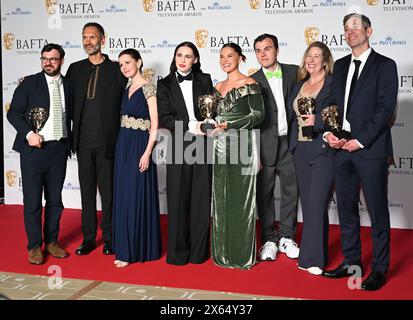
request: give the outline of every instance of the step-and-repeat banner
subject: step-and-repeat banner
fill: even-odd
[[[85,23],[95,21],[102,25],[106,32],[106,44],[103,51],[115,60],[122,50],[132,47],[139,50],[144,60],[144,75],[154,83],[168,73],[174,49],[180,42],[188,40],[194,42],[200,50],[202,69],[212,75],[214,83],[226,78],[219,66],[219,51],[221,46],[228,42],[239,43],[248,59],[240,68],[246,74],[251,74],[259,67],[253,49],[253,39],[263,33],[272,33],[278,37],[280,47],[279,62],[299,64],[306,46],[316,39],[327,44],[336,60],[350,53],[343,34],[342,19],[349,12],[360,12],[370,17],[373,27],[371,45],[377,51],[397,61],[399,76],[399,93],[397,113],[392,130],[394,145],[394,159],[390,166],[388,195],[392,227],[413,229],[413,199],[412,194],[413,166],[413,61],[411,55],[413,51],[413,34],[409,28],[413,15],[413,0],[201,0],[93,0],[89,1],[69,0],[1,0],[3,90],[5,203],[10,204],[22,204],[22,184],[18,153],[11,150],[16,131],[5,119],[13,93],[22,77],[40,71],[40,51],[45,44],[51,42],[61,44],[66,52],[63,75],[70,63],[86,57],[82,47],[82,28]],[[63,192],[64,204],[66,208],[80,208],[80,191],[77,173],[76,156],[68,161],[68,168]],[[160,205],[162,213],[167,213],[166,200],[165,165],[158,165]],[[371,225],[363,195],[360,199],[360,213],[362,225]],[[330,206],[330,223],[338,223],[334,194]],[[279,208],[279,196],[275,203]]]

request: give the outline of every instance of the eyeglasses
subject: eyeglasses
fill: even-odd
[[[48,61],[52,63],[55,63],[61,60],[60,58],[52,57],[53,58],[40,57],[41,62],[44,63],[48,62]]]

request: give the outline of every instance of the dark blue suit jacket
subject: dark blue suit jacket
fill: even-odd
[[[8,121],[13,125],[17,132],[13,147],[14,150],[20,153],[27,153],[32,152],[34,147],[29,146],[26,136],[33,128],[29,119],[29,115],[32,108],[39,107],[44,107],[49,113],[50,105],[50,100],[48,87],[44,72],[39,72],[39,73],[25,77],[24,79],[15,90],[7,116]],[[68,136],[68,150],[70,150],[71,140],[72,98],[72,91],[70,82],[62,76],[65,99],[66,124]]]
[[[380,54],[372,50],[359,77],[350,102],[352,106],[347,118],[351,125],[351,131],[352,137],[358,140],[365,147],[357,152],[358,155],[366,159],[381,158],[385,158],[393,155],[392,142],[390,128],[390,121],[395,111],[397,101],[398,85],[398,79],[396,63],[391,59]],[[346,82],[351,59],[351,54],[336,61],[334,66],[332,98],[327,105],[337,105],[340,112],[340,119],[342,124],[343,116]]]
[[[323,87],[320,90],[316,97],[315,122],[313,130],[314,131],[313,140],[311,143],[315,146],[312,148],[313,154],[308,156],[311,159],[320,154],[328,155],[331,150],[328,145],[323,139],[322,136],[324,131],[324,124],[322,120],[321,113],[322,109],[326,107],[331,94],[332,87],[332,83],[333,79],[331,75],[327,75],[325,78]],[[291,129],[289,133],[289,148],[292,152],[294,150],[297,144],[298,138],[298,126],[297,117],[293,109],[293,105],[294,101],[302,87],[307,78],[298,82],[294,88],[289,99],[288,105],[291,122]]]

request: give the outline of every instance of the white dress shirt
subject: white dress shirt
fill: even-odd
[[[370,47],[358,57],[357,58],[353,55],[352,54],[349,70],[347,77],[346,83],[345,98],[344,105],[343,130],[351,132],[351,126],[345,116],[347,111],[348,101],[352,78],[355,71],[355,65],[354,60],[358,60],[361,61],[361,65],[360,63],[358,78],[359,77],[371,52],[371,48]]]
[[[45,142],[55,140],[53,136],[53,129],[54,109],[52,104],[53,102],[53,80],[58,80],[59,84],[61,98],[62,110],[62,118],[63,138],[67,138],[67,129],[65,123],[66,123],[65,102],[65,98],[63,85],[62,80],[60,74],[56,77],[52,77],[45,74],[46,81],[48,86],[50,103],[49,106],[49,115],[47,120],[44,126],[39,132]],[[26,135],[26,139],[27,139],[33,131],[31,131]]]
[[[185,80],[179,83],[184,99],[189,119],[188,128],[189,128],[189,132],[193,134],[197,134],[197,130],[196,128],[198,121],[195,116],[194,110],[193,95],[193,81],[191,80]],[[189,72],[185,74],[177,70],[177,71],[180,75],[185,76],[189,74],[191,72]]]
[[[272,77],[271,79],[267,79],[276,102],[277,110],[278,132],[279,136],[284,136],[288,134],[288,128],[286,112],[284,97],[283,92],[283,87],[282,78]],[[270,70],[263,68],[264,75]],[[280,70],[280,66],[278,63],[276,70]]]

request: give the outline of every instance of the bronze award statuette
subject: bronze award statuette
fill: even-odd
[[[347,139],[349,138],[347,134],[346,133],[342,131],[340,122],[339,117],[338,107],[334,105],[333,106],[329,106],[323,109],[321,113],[323,121],[325,125],[337,138],[342,139],[342,138]]]
[[[211,130],[215,128],[214,122],[211,120],[212,116],[216,113],[219,100],[217,96],[215,95],[203,95],[198,97],[198,105],[201,115],[205,120],[206,118],[206,122],[201,124],[201,128],[200,128],[202,132],[207,133],[207,130]]]
[[[37,133],[42,129],[48,118],[48,113],[46,109],[42,107],[35,107],[31,109],[29,116],[32,126],[32,130],[36,133]]]
[[[297,104],[298,102],[298,110],[301,116],[302,115],[308,115],[315,114],[315,105],[316,107],[315,99],[310,97],[304,97],[299,99],[298,98]],[[304,137],[312,138],[313,134],[313,126],[303,126],[302,129],[302,133]]]

